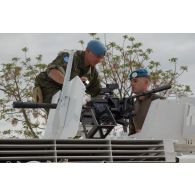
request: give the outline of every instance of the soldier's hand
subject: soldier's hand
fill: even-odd
[[[83,98],[83,103],[82,104],[83,106],[87,104],[87,103],[91,101],[91,95],[87,94],[85,94]]]
[[[84,76],[80,78],[83,82],[85,84],[89,84],[89,81],[87,77]]]

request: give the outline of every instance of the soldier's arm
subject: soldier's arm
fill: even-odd
[[[157,94],[152,94],[151,99],[153,101],[159,99],[164,100],[162,99],[166,99],[167,98]]]
[[[97,72],[95,70],[95,73],[91,82],[91,85],[89,89],[85,91],[88,93],[93,97],[94,97],[98,96],[101,90],[101,86],[99,76]]]
[[[49,78],[50,78],[56,82],[60,84],[63,84],[64,80],[64,74],[60,71],[57,69],[51,69],[48,74]]]
[[[69,53],[63,52],[62,52],[48,65],[47,69],[47,73],[49,77],[50,78],[56,82],[60,84],[63,84],[65,72],[67,63],[64,61],[64,57],[69,55],[67,54]]]

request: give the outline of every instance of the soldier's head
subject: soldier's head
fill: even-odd
[[[85,51],[85,59],[86,63],[92,66],[96,66],[95,65],[102,61],[106,53],[106,49],[105,45],[101,42],[97,40],[91,40],[87,45],[87,47]]]
[[[148,88],[150,84],[150,78],[149,74],[147,70],[143,68],[139,68],[141,69],[138,69],[134,71],[133,71],[129,74],[129,78],[131,83],[132,88],[132,92],[136,94],[146,91],[147,91]]]

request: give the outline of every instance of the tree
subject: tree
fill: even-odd
[[[0,113],[0,120],[5,120],[10,122],[14,126],[18,125],[21,126],[22,130],[5,130],[2,134],[13,134],[13,131],[18,133],[25,137],[30,137],[37,138],[41,132],[41,130],[45,123],[46,119],[46,115],[44,110],[21,109],[14,109],[9,105],[13,103],[13,101],[22,101],[26,102],[28,101],[32,101],[32,91],[36,75],[41,71],[45,69],[46,65],[42,63],[42,55],[36,56],[36,64],[32,66],[31,58],[27,57],[28,51],[28,47],[23,47],[22,51],[24,55],[24,59],[20,59],[16,57],[12,58],[11,63],[2,64],[2,67],[0,71],[0,79],[1,77],[0,89],[3,93],[3,97],[0,100],[0,104],[1,108]]]

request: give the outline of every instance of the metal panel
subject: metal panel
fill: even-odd
[[[120,162],[118,163],[125,162],[167,162],[164,146],[164,142],[161,140],[117,140],[95,139],[88,139],[82,140],[76,139],[60,140],[26,139],[7,139],[3,140],[0,140],[0,162],[53,162]]]
[[[157,161],[165,161],[164,146],[162,140],[113,140],[112,143],[112,150],[113,162],[130,161],[143,162],[145,162],[150,161],[148,162]]]

